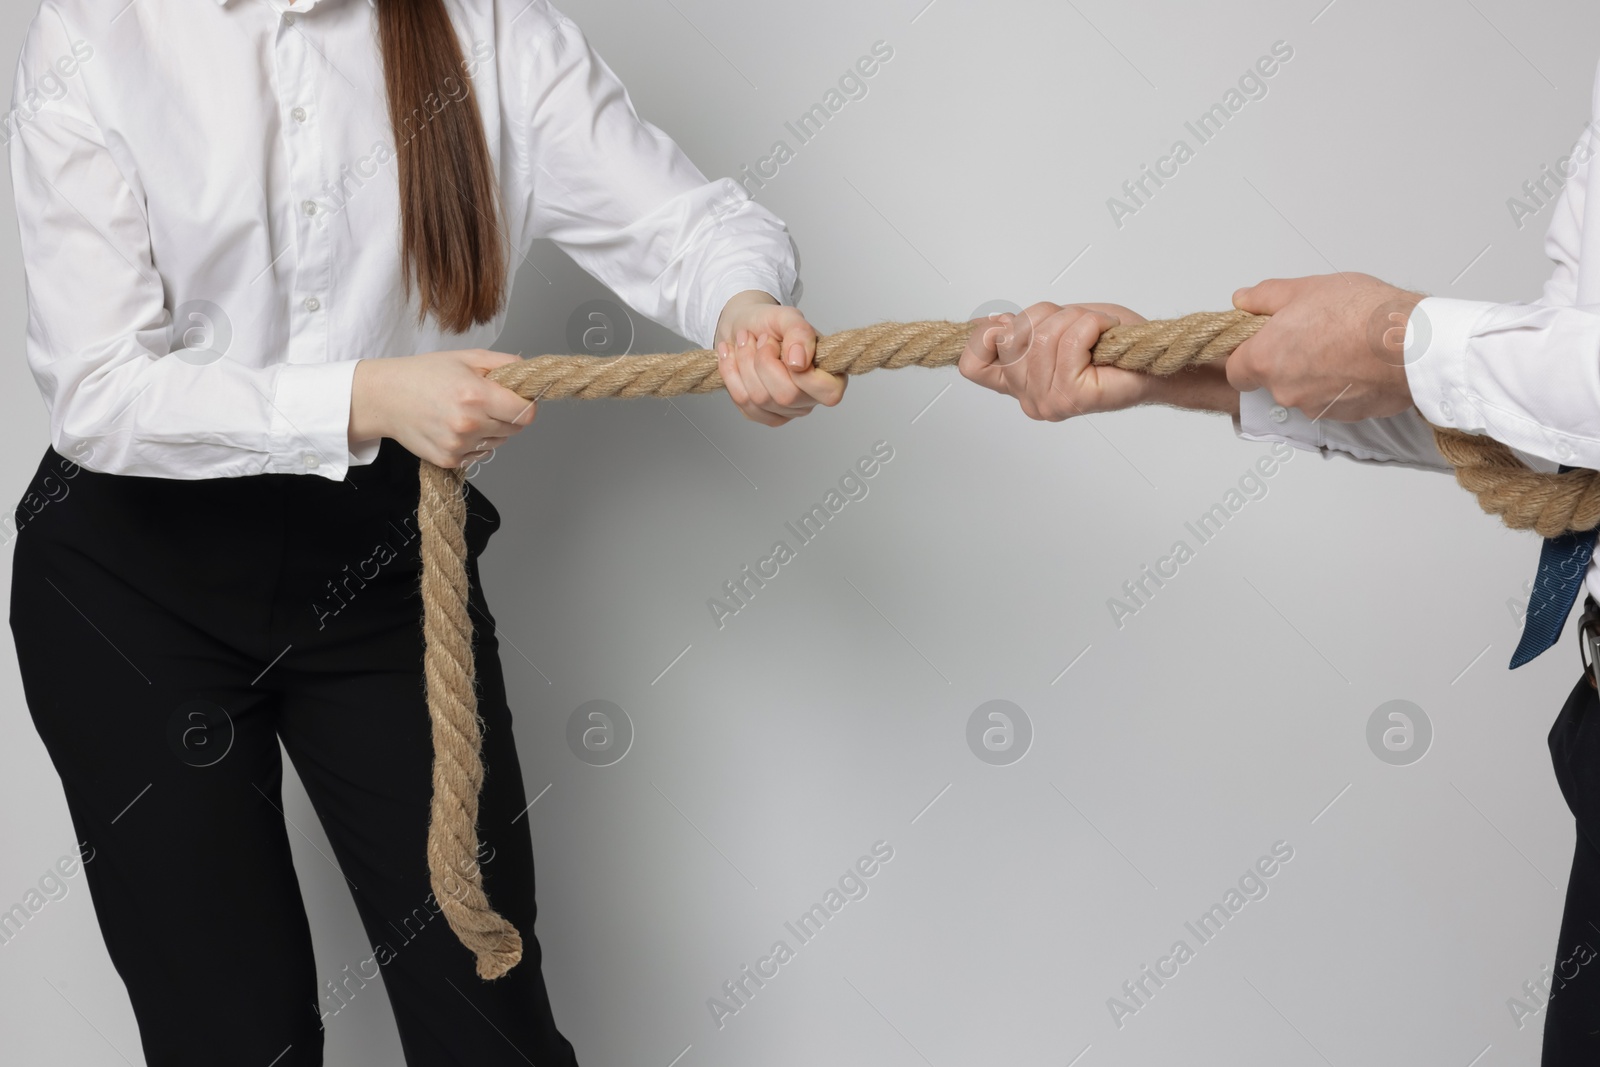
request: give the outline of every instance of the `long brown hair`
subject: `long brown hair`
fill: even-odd
[[[458,333],[493,319],[505,301],[508,273],[505,240],[500,225],[500,195],[471,78],[463,76],[467,66],[444,0],[379,0],[376,6],[390,116],[398,152],[402,269],[408,298],[414,277],[420,296],[420,319],[432,313],[443,328]]]

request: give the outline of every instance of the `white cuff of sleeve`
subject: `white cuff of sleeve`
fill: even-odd
[[[1476,433],[1482,432],[1485,426],[1481,413],[1469,397],[1465,378],[1468,350],[1474,325],[1491,305],[1475,301],[1429,297],[1418,303],[1408,318],[1404,351],[1405,371],[1414,403],[1425,419],[1434,425]]]
[[[358,360],[344,360],[326,363],[282,365],[276,381],[270,438],[275,452],[268,463],[271,472],[315,474],[337,481],[343,479],[350,465],[349,426],[353,376]],[[362,443],[369,463],[382,439]]]
[[[1303,450],[1323,452],[1324,458],[1330,458],[1325,450],[1320,424],[1299,410],[1277,404],[1267,387],[1240,393],[1238,414],[1234,419],[1235,434],[1244,439],[1254,441],[1285,442]]]
[[[363,466],[372,463],[375,459],[381,446],[383,438],[382,437],[360,442],[350,449],[349,466]]]

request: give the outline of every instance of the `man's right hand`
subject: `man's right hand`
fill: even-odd
[[[353,443],[383,437],[391,438],[422,459],[448,470],[483,458],[534,420],[536,405],[486,377],[489,370],[517,360],[518,356],[477,349],[426,353],[403,357],[362,359],[355,368],[352,389],[349,440]]]

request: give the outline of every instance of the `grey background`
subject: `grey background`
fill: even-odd
[[[1578,669],[1572,641],[1515,675],[1505,670],[1537,541],[1499,528],[1447,477],[1300,454],[1120,632],[1105,605],[1267,450],[1234,437],[1226,420],[1156,409],[1042,425],[948,372],[907,371],[855,381],[843,405],[776,432],[745,422],[725,398],[550,406],[478,479],[506,518],[482,569],[498,617],[530,798],[542,904],[539,933],[558,1021],[589,1065],[1266,1063],[1535,1065],[1541,1016],[1519,1031],[1505,1003],[1551,962],[1574,831],[1549,769],[1544,735]],[[1440,295],[1511,300],[1538,294],[1548,208],[1519,231],[1505,201],[1572,146],[1588,116],[1600,12],[1571,0],[1077,2],[567,0],[641,107],[715,177],[753,162],[877,40],[896,56],[760,196],[789,222],[804,255],[805,310],[824,331],[886,319],[961,318],[988,300],[1117,300],[1152,316],[1227,306],[1234,288],[1266,276],[1361,270]],[[0,952],[7,1058],[29,1063],[140,1063],[133,1019],[79,877]],[[0,748],[0,903],[9,907],[74,840],[58,783],[28,719],[8,642],[0,666],[6,745]],[[0,380],[1,498],[15,501],[46,440],[46,418],[21,354],[25,307],[13,224],[0,225],[0,331],[14,340]],[[720,632],[704,604],[881,438],[896,456],[836,521]],[[1296,52],[1257,99],[1119,231],[1104,204],[1280,39]],[[879,839],[895,858],[721,1030],[705,1004]],[[1296,852],[1255,900],[1119,1030],[1105,1005],[1224,892],[1280,839]],[[371,955],[304,793],[285,790],[323,977]],[[570,311],[605,292],[556,251],[542,248],[519,278],[505,352],[563,351]],[[399,1063],[388,1003],[371,987],[327,1024],[330,1065]],[[564,743],[568,715],[594,698],[624,707],[636,731],[629,754],[608,768],[581,763]],[[997,698],[1016,702],[1033,722],[1032,751],[1009,767],[980,762],[965,742],[969,715]],[[1426,759],[1394,767],[1367,748],[1368,717],[1396,698],[1424,708],[1435,733]],[[14,56],[33,3],[0,11],[5,56]],[[247,951],[219,937],[215,980],[248,965]],[[684,343],[638,318],[637,352]],[[182,872],[153,923],[183,921]]]

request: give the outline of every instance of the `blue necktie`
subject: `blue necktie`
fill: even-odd
[[[1599,530],[1568,533],[1545,540],[1525,619],[1523,634],[1510,663],[1513,670],[1531,661],[1554,645],[1558,639],[1584,580],[1588,564],[1593,555]],[[1573,468],[1562,466],[1559,473],[1565,473]]]

